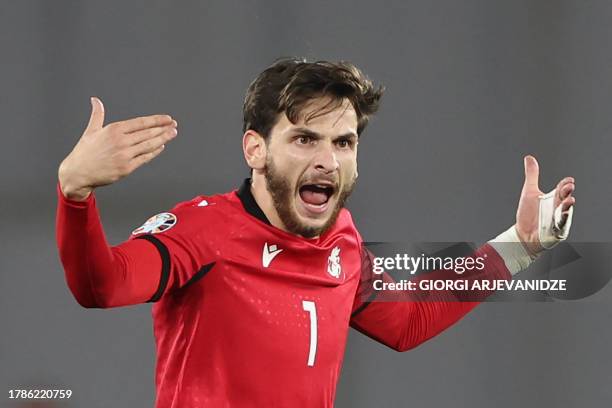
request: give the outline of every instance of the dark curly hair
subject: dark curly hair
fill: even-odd
[[[277,61],[258,75],[248,88],[243,107],[243,132],[251,129],[256,131],[267,139],[271,130],[278,119],[278,114],[284,112],[292,123],[296,123],[300,117],[301,110],[308,101],[323,96],[331,96],[330,102],[308,115],[305,121],[324,114],[340,106],[345,98],[349,100],[356,112],[358,120],[357,132],[359,136],[366,126],[370,118],[378,109],[381,97],[384,91],[382,86],[375,87],[371,81],[354,65],[346,61],[334,62],[323,61],[311,62],[297,58],[285,58]]]

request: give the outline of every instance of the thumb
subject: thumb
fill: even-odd
[[[539,190],[538,184],[539,176],[539,166],[537,160],[532,155],[528,155],[524,157],[525,180],[524,187],[534,187]]]
[[[91,97],[90,100],[92,108],[91,115],[87,126],[86,131],[92,131],[100,129],[103,127],[104,119],[104,106],[102,102],[99,98],[95,97]]]

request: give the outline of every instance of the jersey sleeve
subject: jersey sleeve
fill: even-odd
[[[56,219],[56,239],[68,286],[78,303],[85,307],[105,308],[157,301],[167,292],[189,280],[198,273],[201,259],[196,258],[203,250],[193,251],[194,246],[184,234],[188,232],[179,227],[184,209],[176,208],[174,228],[157,233],[153,230],[135,234],[127,241],[115,246],[109,246],[100,219],[95,197],[93,192],[83,203],[66,199],[57,185],[58,203]]]
[[[470,291],[443,290],[427,292],[411,291],[378,291],[374,289],[374,280],[390,283],[395,281],[388,273],[375,274],[373,270],[373,254],[363,246],[362,255],[362,275],[353,305],[350,326],[373,339],[399,351],[404,351],[415,347],[438,334],[459,320],[494,292],[486,290]],[[478,280],[510,280],[511,275],[498,253],[490,245],[485,244],[470,256],[486,258],[485,267],[480,271],[472,271],[461,278],[471,282]],[[419,279],[443,280],[457,279],[457,274],[452,270],[436,270],[418,277],[414,280],[418,286]]]
[[[201,201],[201,196],[193,200],[179,204],[168,212],[158,214],[150,218],[140,227],[134,230],[128,242],[139,241],[146,241],[155,247],[161,260],[161,271],[160,284],[153,300],[157,300],[166,292],[184,287],[194,282],[205,274],[214,266],[219,247],[217,229],[218,215],[213,209],[205,209],[197,206],[197,202]]]

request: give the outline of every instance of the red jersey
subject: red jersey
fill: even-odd
[[[245,182],[239,191],[209,197],[200,196],[152,218],[134,232],[129,242],[110,248],[103,238],[90,236],[101,231],[93,198],[86,204],[71,203],[61,196],[58,214],[58,241],[70,287],[81,304],[91,307],[107,307],[153,301],[154,330],[157,348],[156,386],[157,392],[156,407],[332,407],[343,358],[348,329],[350,325],[398,351],[412,348],[448,327],[475,306],[475,302],[369,302],[363,300],[373,296],[367,253],[362,250],[362,241],[347,209],[341,211],[335,224],[318,238],[307,239],[283,231],[271,225],[251,195],[249,182]],[[502,260],[492,247],[486,245],[478,251],[489,258],[485,274],[488,279],[508,279],[510,275]],[[81,264],[87,271],[77,271],[74,251],[70,251],[70,244],[98,247],[98,252],[91,255],[109,270]],[[88,212],[79,218],[90,225],[80,237],[65,236],[68,221],[78,222],[75,207]],[[89,246],[83,240],[94,241]]]

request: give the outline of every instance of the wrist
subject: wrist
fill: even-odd
[[[538,256],[544,249],[540,243],[537,236],[531,236],[525,233],[519,228],[518,224],[515,224],[514,228],[519,239],[521,244],[533,260],[538,257]]]
[[[527,268],[535,259],[537,255],[534,256],[527,248],[523,240],[519,235],[517,226],[514,225],[500,234],[492,240],[488,242],[498,253],[504,261],[510,273],[513,275]]]
[[[72,201],[86,201],[90,195],[93,189],[84,188],[73,190],[68,188],[64,188],[60,181],[60,188],[65,198]]]
[[[75,201],[85,201],[89,196],[93,190],[93,188],[77,181],[78,178],[68,170],[68,166],[64,160],[60,166],[58,172],[58,178],[60,189],[65,198]]]

